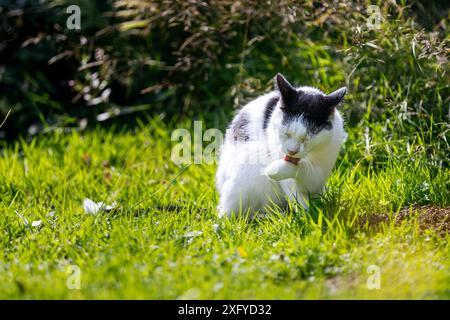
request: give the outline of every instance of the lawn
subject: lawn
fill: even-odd
[[[169,137],[174,126],[158,120],[148,120],[133,131],[101,128],[81,133],[56,131],[30,139],[2,145],[0,163],[0,299],[134,299],[335,299],[380,299],[450,299],[449,205],[450,169],[431,161],[421,131],[406,140],[386,136],[382,124],[349,127],[349,137],[328,183],[326,195],[312,201],[309,211],[274,212],[271,216],[251,220],[218,218],[215,209],[218,199],[214,183],[215,165],[195,164],[179,167],[169,159],[173,145]],[[86,198],[114,206],[112,210],[86,212],[82,203]]]

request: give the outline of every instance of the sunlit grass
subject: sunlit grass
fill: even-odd
[[[404,147],[373,133],[371,137],[373,144],[388,144],[391,150],[384,159],[375,147],[368,155],[364,141],[364,128],[352,129],[345,147],[328,184],[328,192],[321,198],[313,201],[309,212],[277,213],[267,218],[248,221],[241,219],[218,219],[215,210],[217,199],[214,183],[215,166],[206,165],[176,166],[170,160],[171,146],[169,128],[155,121],[132,132],[116,132],[100,129],[85,133],[53,133],[46,136],[5,146],[0,159],[0,248],[0,298],[215,298],[249,299],[256,298],[278,299],[319,298],[450,298],[450,254],[448,244],[449,236],[439,237],[431,230],[420,233],[414,220],[398,225],[387,223],[376,229],[358,227],[359,217],[385,213],[395,216],[402,208],[416,204],[433,204],[443,207],[450,206],[449,189],[450,171],[430,163],[425,152],[413,146],[414,154],[406,152]],[[83,198],[118,204],[114,210],[93,215],[84,213]],[[81,290],[71,290],[66,286],[68,265],[77,265],[81,271]],[[369,266],[379,267],[381,289],[368,290]],[[31,222],[41,220],[40,226],[33,227]]]

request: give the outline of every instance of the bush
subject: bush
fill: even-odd
[[[436,1],[425,4],[417,0],[410,5],[379,2],[380,11],[384,18],[376,31],[367,27],[369,1],[278,1],[274,2],[248,1],[191,1],[187,2],[114,0],[104,1],[31,1],[3,1],[0,21],[2,34],[0,77],[0,111],[3,116],[12,108],[12,114],[2,130],[11,140],[19,134],[31,134],[63,127],[82,129],[99,121],[131,122],[144,113],[175,119],[186,117],[201,117],[222,125],[233,110],[263,91],[271,88],[272,77],[278,72],[285,73],[293,82],[314,85],[328,92],[344,84],[350,88],[345,109],[350,125],[366,126],[378,120],[386,124],[386,129],[391,135],[410,133],[418,129],[438,124],[430,140],[437,139],[444,144],[448,130],[448,42],[444,20],[448,17],[448,8]],[[68,4],[79,4],[82,13],[81,30],[68,30],[66,26]],[[436,13],[422,19],[428,30],[417,23],[417,16],[424,17],[424,6]]]

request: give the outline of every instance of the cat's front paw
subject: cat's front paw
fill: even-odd
[[[298,167],[294,164],[290,162],[289,162],[282,159],[274,161],[267,166],[265,170],[265,175],[266,175],[270,178],[276,181],[279,181],[295,177],[297,172]]]

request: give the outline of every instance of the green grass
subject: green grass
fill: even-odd
[[[380,228],[358,227],[359,217],[384,213],[394,216],[404,207],[427,203],[443,207],[450,206],[449,188],[450,171],[431,163],[418,135],[408,150],[403,139],[388,140],[377,126],[371,128],[371,148],[366,151],[364,127],[351,129],[348,140],[328,185],[328,193],[312,203],[309,212],[275,214],[267,218],[250,221],[239,219],[218,219],[215,210],[217,199],[214,183],[215,165],[197,165],[181,168],[170,162],[171,144],[169,127],[154,121],[133,132],[116,132],[99,129],[82,134],[57,132],[25,142],[21,141],[5,146],[0,159],[0,299],[66,299],[167,298],[256,299],[379,298],[406,299],[450,298],[450,263],[449,236],[439,236],[432,230],[420,232],[414,218],[399,225],[387,223]],[[83,198],[110,203],[117,202],[117,208],[111,212],[102,212],[96,215],[86,214],[83,209]],[[81,290],[71,290],[66,286],[68,265],[77,265],[81,271]],[[369,290],[367,268],[372,265],[380,267],[381,289]],[[41,226],[32,227],[30,222],[42,220]]]

